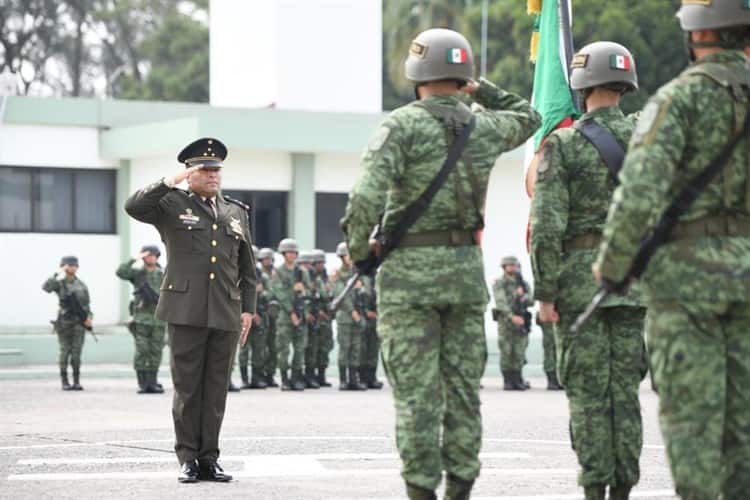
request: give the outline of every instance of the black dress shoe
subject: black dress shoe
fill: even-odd
[[[204,481],[225,482],[230,482],[234,478],[230,475],[226,474],[216,461],[200,461],[200,468],[199,479]]]
[[[186,462],[182,465],[180,473],[178,476],[178,481],[181,483],[195,483],[199,481],[200,468],[198,463],[196,460],[192,460]]]

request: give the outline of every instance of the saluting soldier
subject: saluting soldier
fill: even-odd
[[[80,381],[81,354],[85,339],[85,328],[91,328],[93,315],[90,308],[89,291],[84,282],[77,277],[77,273],[79,266],[78,258],[74,256],[66,256],[61,259],[59,272],[46,280],[42,287],[46,293],[57,293],[59,300],[59,310],[57,318],[54,322],[55,331],[58,336],[60,350],[59,361],[62,389],[66,391],[73,390],[83,390]],[[73,386],[69,383],[67,372],[69,362],[73,372]]]
[[[126,201],[125,210],[135,219],[156,226],[165,244],[169,260],[155,316],[168,323],[172,376],[175,392],[172,412],[176,437],[175,451],[181,465],[180,482],[191,483],[201,480],[226,482],[232,479],[217,463],[219,454],[218,439],[224,412],[232,362],[239,338],[246,340],[256,309],[256,273],[246,206],[220,194],[222,163],[227,154],[226,146],[216,139],[202,138],[188,145],[178,156],[178,161],[185,164],[186,169],[138,191]],[[175,188],[184,180],[188,181],[189,191]]]
[[[164,273],[158,262],[160,251],[156,245],[144,245],[138,256],[142,263],[138,266],[136,258],[132,258],[120,265],[116,271],[118,277],[133,284],[133,299],[130,304],[131,320],[128,327],[133,336],[135,345],[134,364],[139,388],[138,393],[164,393],[163,386],[156,380],[161,362],[165,339],[166,323],[156,318],[155,314]]]

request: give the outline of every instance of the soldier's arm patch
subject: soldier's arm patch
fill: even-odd
[[[652,137],[654,132],[664,116],[664,112],[668,107],[668,103],[664,101],[650,101],[639,114],[632,138],[632,144],[640,144],[649,142]]]
[[[381,125],[375,133],[368,144],[368,150],[371,152],[376,152],[380,150],[387,140],[390,134],[391,130],[387,125]]]

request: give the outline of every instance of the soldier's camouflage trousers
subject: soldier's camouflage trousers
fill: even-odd
[[[289,361],[290,349],[292,352],[291,368],[294,370],[302,370],[304,361],[305,349],[307,341],[306,327],[298,328],[294,327],[290,319],[286,319],[283,312],[279,317],[276,324],[276,350],[278,354],[277,362],[280,372],[286,372],[289,367]]]
[[[382,341],[381,348],[385,371],[393,390],[396,412],[396,440],[402,462],[402,475],[407,483],[432,490],[436,488],[444,471],[466,481],[472,480],[479,474],[480,466],[478,455],[481,445],[482,431],[479,392],[480,379],[485,369],[487,354],[484,327],[484,304],[441,306],[398,304],[379,304],[378,332]]]
[[[360,367],[362,335],[360,326],[352,322],[347,324],[337,324],[338,358],[338,362],[339,366],[343,366],[356,368]]]
[[[272,376],[276,371],[277,364],[278,360],[276,338],[276,318],[272,316],[269,316],[268,320],[268,325],[265,331],[266,337],[265,341],[267,352],[263,366],[263,371],[265,375]]]
[[[162,360],[162,354],[166,338],[166,325],[162,322],[140,323],[137,322],[132,325],[131,332],[133,334],[135,347],[134,354],[134,370],[158,370]]]
[[[305,348],[305,359],[304,363],[306,369],[315,369],[319,360],[320,355],[321,333],[321,329],[318,329],[316,333],[311,328],[307,327],[307,340]]]
[[[646,327],[651,366],[660,401],[660,424],[677,493],[684,499],[717,499],[722,492],[724,500],[746,499],[750,493],[750,303],[655,303],[649,304]]]
[[[333,331],[330,320],[326,322],[322,322],[319,334],[320,336],[318,353],[317,368],[327,368],[329,364],[329,356],[334,346],[333,335]]]
[[[643,337],[644,309],[635,307],[600,308],[577,334],[570,334],[570,328],[578,313],[560,313],[561,322],[555,331],[558,357],[558,377],[565,390],[569,405],[571,440],[580,465],[579,484],[584,487],[599,484],[614,486],[631,486],[639,481],[639,459],[642,447],[642,425],[639,398],[639,386],[647,371],[648,365]]]
[[[529,341],[529,335],[522,335],[517,327],[509,322],[505,323],[501,321],[498,324],[498,346],[500,354],[500,365],[501,371],[521,371],[526,363],[526,352]]]
[[[239,364],[240,368],[247,367],[249,362],[254,370],[260,372],[264,370],[267,363],[268,350],[267,347],[267,334],[266,329],[262,326],[253,324],[247,340],[244,346],[239,346]]]
[[[56,331],[59,343],[59,364],[60,370],[66,370],[69,362],[73,369],[77,369],[81,364],[81,354],[85,339],[85,328],[79,323],[67,323],[60,321],[56,327]]]
[[[380,342],[377,333],[377,321],[367,320],[367,326],[363,333],[362,344],[361,366],[373,368],[377,367],[380,348]]]
[[[543,366],[545,373],[556,372],[556,355],[554,333],[554,323],[541,323],[540,325],[542,332],[543,353],[544,355]]]

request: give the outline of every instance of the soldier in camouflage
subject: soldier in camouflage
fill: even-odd
[[[317,381],[316,368],[318,360],[319,348],[319,332],[320,328],[319,321],[320,309],[323,299],[320,292],[321,283],[313,276],[313,251],[303,251],[298,256],[297,263],[308,277],[305,290],[306,296],[305,302],[306,306],[305,323],[306,340],[304,359],[304,374],[303,379],[305,384],[305,388],[312,389],[319,389],[320,386]]]
[[[339,390],[366,390],[366,385],[359,380],[359,369],[362,351],[361,344],[362,340],[361,325],[363,318],[355,306],[355,299],[359,290],[363,287],[362,281],[358,280],[352,293],[348,294],[344,299],[336,312],[337,339],[339,348],[338,353],[338,362],[340,383]],[[341,261],[341,265],[336,271],[334,283],[334,295],[339,296],[353,272],[353,268],[346,243],[342,242],[337,246],[336,253]]]
[[[261,273],[264,285],[264,296],[267,301],[267,310],[265,323],[266,347],[266,353],[262,362],[262,368],[261,372],[267,387],[279,387],[274,378],[277,365],[276,336],[276,322],[278,317],[279,309],[278,301],[274,297],[271,287],[271,280],[275,273],[274,262],[274,251],[270,248],[264,247],[259,250],[258,255],[259,270]]]
[[[542,331],[543,355],[543,368],[547,376],[547,390],[554,391],[563,390],[562,386],[560,385],[556,375],[556,354],[554,332],[555,328],[555,324],[551,322],[541,322],[538,312],[535,321]]]
[[[253,252],[256,256],[256,264],[258,280],[256,287],[257,302],[256,309],[256,314],[253,320],[253,326],[246,342],[239,347],[239,368],[242,381],[241,389],[265,389],[267,385],[264,374],[264,367],[267,355],[267,332],[269,295],[267,291],[270,284],[268,278],[263,273],[261,264],[257,259],[259,251],[253,244]],[[251,366],[251,372],[248,376],[248,362]]]
[[[330,315],[329,317],[328,308],[332,298],[332,286],[326,270],[326,258],[324,250],[316,249],[312,255],[312,279],[318,279],[321,300],[321,304],[319,308],[318,355],[314,365],[317,367],[317,376],[316,380],[320,387],[330,387],[331,385],[326,379],[326,372],[329,362],[329,357],[330,353],[333,348],[333,334]]]
[[[139,388],[137,393],[164,393],[163,388],[157,379],[158,371],[161,363],[166,333],[166,322],[156,319],[155,314],[164,273],[158,262],[160,251],[158,247],[153,245],[145,245],[138,256],[123,263],[116,269],[116,275],[121,279],[130,282],[133,286],[133,299],[130,304],[131,320],[128,327],[133,336],[135,345],[134,364]],[[136,265],[137,260],[142,261]]]
[[[493,317],[498,323],[498,344],[500,355],[500,367],[504,382],[503,389],[523,391],[531,387],[523,378],[522,373],[523,366],[527,363],[526,352],[529,342],[528,308],[532,305],[530,285],[520,275],[520,263],[516,257],[509,256],[502,259],[501,264],[504,274],[494,282],[492,287],[495,304],[493,311]]]
[[[479,392],[480,380],[486,364],[484,313],[488,300],[481,253],[475,232],[483,226],[483,209],[490,173],[499,155],[523,144],[541,124],[540,116],[527,101],[484,80],[473,82],[473,56],[467,40],[457,32],[436,28],[419,34],[411,44],[406,64],[406,75],[414,84],[418,100],[392,112],[377,129],[362,158],[363,172],[352,190],[343,223],[353,261],[365,259],[370,249],[369,238],[373,226],[379,222],[386,236],[400,223],[404,209],[426,189],[445,161],[449,144],[474,117],[477,122],[461,159],[427,209],[410,229],[400,246],[383,262],[376,276],[378,323],[384,367],[395,398],[397,444],[403,465],[402,472],[410,499],[433,499],[443,471],[447,471],[446,499],[467,498],[480,471],[479,453],[482,433]],[[464,96],[479,105],[474,112],[464,102]]]
[[[604,499],[607,485],[612,500],[627,499],[631,488],[639,481],[639,461],[642,445],[642,427],[638,388],[647,370],[643,333],[644,310],[634,290],[629,296],[608,299],[585,327],[572,335],[569,330],[577,315],[583,311],[597,287],[590,273],[612,193],[618,183],[598,149],[577,128],[590,121],[624,149],[633,131],[633,120],[623,115],[618,105],[621,95],[638,87],[634,59],[626,48],[613,42],[596,42],[586,46],[573,58],[570,86],[580,93],[585,102],[586,112],[575,126],[554,131],[544,145],[532,202],[531,221],[531,255],[535,281],[535,298],[540,301],[540,321],[557,323],[558,373],[569,403],[571,438],[580,465],[579,484],[583,486],[586,499]]]
[[[61,259],[59,271],[44,282],[41,288],[48,293],[57,293],[59,300],[58,318],[54,321],[54,327],[59,343],[59,364],[62,387],[64,391],[74,390],[79,391],[83,390],[80,381],[81,354],[85,339],[85,328],[91,328],[93,316],[90,307],[89,291],[84,282],[77,277],[79,262],[76,256],[66,256]],[[73,385],[69,383],[67,372],[68,362],[71,366],[73,374]]]
[[[278,355],[278,365],[282,381],[281,390],[286,391],[290,390],[301,391],[305,389],[305,382],[303,376],[303,368],[305,349],[307,341],[306,321],[307,309],[306,303],[308,299],[307,292],[309,286],[307,273],[296,262],[299,252],[299,248],[295,240],[287,238],[280,242],[278,250],[284,258],[284,262],[276,268],[274,275],[271,280],[271,290],[279,305],[280,310],[277,322],[276,348]],[[288,370],[289,364],[290,344],[292,348],[292,374],[290,379]]]
[[[668,241],[658,248],[640,280],[647,309],[646,325],[650,364],[660,400],[660,424],[677,493],[682,499],[746,499],[750,490],[750,291],[750,145],[746,137],[738,141],[720,175],[704,187],[694,203],[682,214]],[[742,49],[750,45],[750,3],[742,1],[717,0],[701,2],[683,1],[678,17],[694,62],[676,78],[658,90],[645,107],[633,135],[610,209],[594,272],[608,282],[620,283],[627,274],[644,233],[660,218],[666,206],[686,183],[702,172],[741,131],[748,112],[750,71]]]
[[[362,304],[359,314],[363,317],[361,339],[362,348],[360,368],[360,381],[370,389],[381,389],[384,385],[378,380],[376,375],[379,357],[380,347],[380,343],[377,333],[377,312],[376,295],[373,278],[369,276],[365,276],[362,281],[364,286],[355,292],[361,297],[360,303]]]

